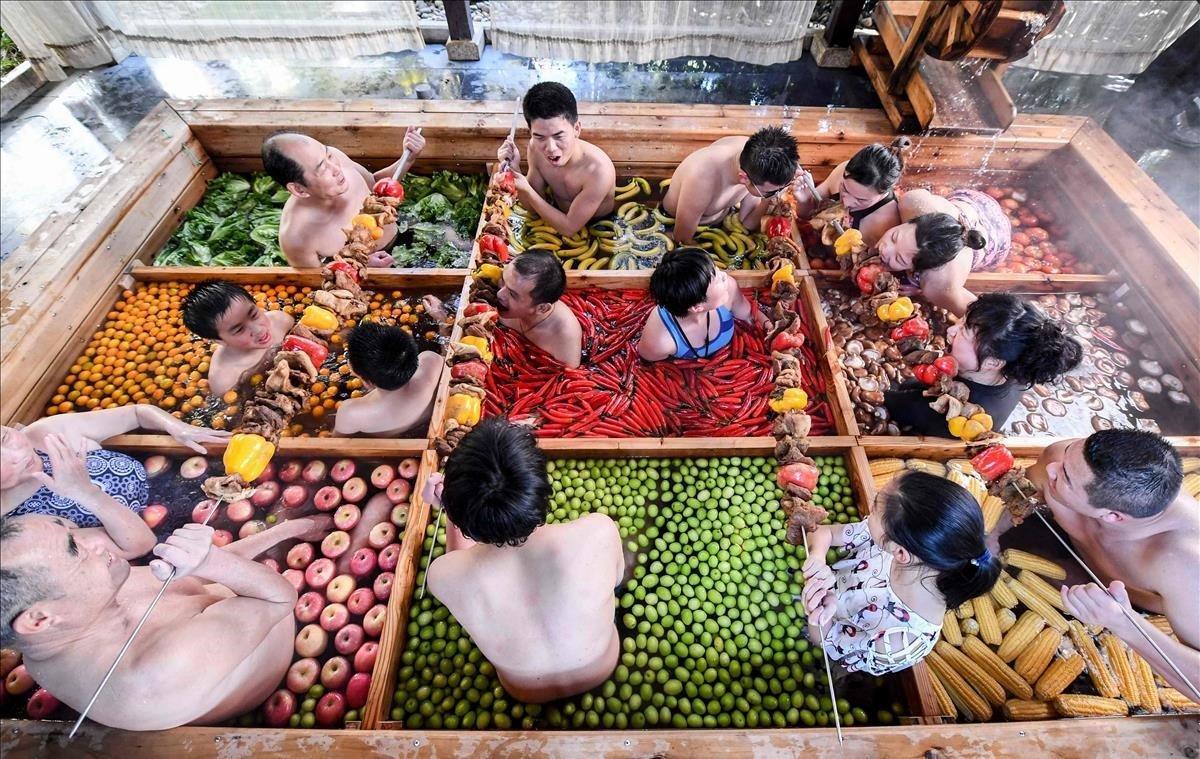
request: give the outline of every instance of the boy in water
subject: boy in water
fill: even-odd
[[[590,514],[565,524],[544,525],[551,492],[545,457],[530,432],[501,418],[488,418],[467,435],[447,460],[444,479],[436,473],[428,479],[423,496],[432,506],[443,505],[448,516],[446,553],[433,560],[428,571],[428,588],[453,614],[494,667],[503,687],[515,698],[528,703],[541,703],[585,692],[606,680],[617,665],[621,642],[614,622],[615,602],[614,589],[621,581],[624,568],[623,548],[616,524],[606,515]]]
[[[497,153],[499,161],[510,161],[517,190],[523,205],[536,213],[564,236],[574,235],[593,219],[610,214],[614,208],[615,169],[611,160],[600,148],[578,138],[581,131],[575,98],[568,88],[556,82],[545,82],[532,86],[523,99],[524,115],[531,134],[528,156],[528,175],[519,173],[520,154],[514,142],[506,140]],[[544,199],[547,186],[553,191],[554,205]]]
[[[371,390],[362,397],[343,401],[338,409],[334,432],[340,435],[362,434],[380,437],[395,437],[419,427],[422,434],[429,419],[443,365],[442,356],[430,351],[419,352],[415,339],[399,327],[368,322],[355,327],[346,343],[351,368]]]
[[[740,205],[740,219],[747,228],[757,230],[768,200],[795,182],[799,166],[796,139],[780,127],[772,126],[761,129],[750,137],[734,136],[722,138],[688,156],[676,169],[662,204],[667,213],[675,216],[674,239],[681,244],[692,244],[697,226],[717,223]]]
[[[218,395],[236,387],[244,375],[261,365],[282,342],[293,325],[293,317],[282,311],[267,311],[258,306],[251,295],[240,286],[220,280],[207,280],[197,284],[182,302],[183,322],[191,332],[217,344],[210,361],[208,378],[211,391]]]

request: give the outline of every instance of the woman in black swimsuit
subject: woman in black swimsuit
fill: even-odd
[[[899,137],[888,146],[876,143],[863,148],[848,161],[838,165],[816,189],[822,199],[840,200],[849,214],[851,227],[862,232],[866,243],[871,246],[884,232],[901,223],[895,188],[904,167],[903,153],[912,143],[907,137]],[[809,217],[818,210],[816,198],[801,193],[797,198],[799,216]]]

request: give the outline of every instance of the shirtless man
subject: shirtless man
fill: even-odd
[[[218,395],[236,387],[244,376],[260,366],[282,342],[294,324],[294,319],[284,311],[267,311],[258,306],[251,295],[240,286],[220,280],[207,280],[199,283],[184,299],[182,309],[184,324],[197,336],[214,341],[217,345],[211,357],[208,378],[210,390]]]
[[[605,515],[591,514],[566,524],[544,525],[551,492],[545,458],[529,431],[499,418],[488,418],[467,435],[447,461],[444,477],[431,475],[423,494],[429,504],[443,504],[448,517],[446,553],[433,561],[428,572],[429,590],[446,605],[494,667],[504,688],[515,698],[528,703],[542,703],[584,692],[607,680],[617,665],[621,642],[614,621],[615,603],[614,588],[621,583],[624,566],[623,550],[617,526]]]
[[[127,561],[155,539],[147,526],[141,525],[142,534],[129,538],[127,525],[84,529],[57,517],[30,515],[0,521],[0,645],[20,648],[31,677],[73,709],[82,709],[173,566],[176,576],[88,716],[99,724],[129,730],[162,730],[185,724],[216,724],[255,708],[273,692],[290,664],[293,652],[295,590],[282,576],[251,559],[285,539],[319,539],[329,527],[319,518],[297,518],[224,548],[212,547],[212,528],[189,524],[155,547],[150,567],[131,567]],[[54,468],[52,490],[74,500],[94,500],[83,458]],[[97,509],[96,514],[106,526],[114,517]]]
[[[535,212],[564,236],[574,235],[593,219],[607,215],[613,211],[616,174],[612,161],[600,148],[578,138],[581,131],[575,98],[568,88],[556,82],[544,82],[533,86],[523,98],[523,111],[531,134],[528,157],[528,176],[519,173],[520,155],[514,142],[506,140],[498,152],[498,160],[510,162],[519,196],[524,206]],[[547,186],[553,191],[554,205],[543,197]]]
[[[367,322],[355,327],[346,343],[351,368],[370,390],[361,397],[343,401],[336,412],[335,432],[340,435],[362,434],[380,437],[399,437],[418,428],[422,438],[430,417],[438,383],[444,363],[441,354],[429,351],[419,352],[415,339],[399,327]]]
[[[345,229],[349,228],[351,218],[359,213],[375,182],[392,176],[399,161],[373,174],[338,149],[296,132],[280,132],[269,137],[262,145],[262,155],[265,171],[291,194],[283,210],[280,225],[280,246],[290,266],[301,268],[315,268],[346,244]],[[386,251],[396,236],[396,226],[389,223],[376,243],[378,252],[368,261],[370,266],[390,267],[393,262]],[[425,139],[411,126],[405,132],[404,147],[410,151],[410,157],[401,169],[401,176],[409,170],[425,145]]]
[[[717,223],[741,204],[739,218],[748,229],[757,230],[766,206],[764,202],[799,180],[797,146],[796,140],[782,128],[773,126],[761,129],[750,137],[733,136],[722,138],[688,156],[676,169],[662,204],[665,210],[675,218],[674,239],[681,244],[691,244],[698,226]]]
[[[1192,692],[1136,630],[1117,605],[1131,608],[1131,602],[1150,612],[1165,614],[1179,639],[1175,641],[1138,616],[1136,626],[1149,635],[1185,673],[1192,683],[1200,686],[1200,504],[1181,490],[1182,473],[1180,459],[1169,443],[1153,433],[1130,430],[1111,430],[1048,446],[1029,473],[1059,525],[1069,536],[1080,557],[1107,583],[1117,602],[1093,582],[1062,589],[1066,610],[1084,623],[1106,626],[1149,662],[1155,671],[1192,700],[1200,700],[1200,693]]]

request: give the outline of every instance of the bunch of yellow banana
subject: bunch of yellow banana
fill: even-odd
[[[649,183],[645,178],[639,177],[634,177],[624,185],[618,185],[615,189],[614,199],[619,202],[628,200],[640,194],[650,195],[651,191]]]

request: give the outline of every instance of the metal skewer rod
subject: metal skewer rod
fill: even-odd
[[[87,704],[75,722],[68,736],[68,740],[73,739],[76,733],[84,721],[119,664],[170,584],[175,578],[177,569],[173,567],[168,577],[164,580],[160,589],[148,606],[139,621],[118,653]],[[206,527],[217,511],[224,500],[217,500],[214,506],[202,523]]]
[[[436,546],[443,514],[444,514],[444,507],[438,509],[438,515],[435,524],[435,531],[433,537],[433,543],[430,550],[431,558],[432,553]],[[432,563],[432,557],[427,564],[425,573],[422,579],[422,583],[418,599],[422,599],[425,594],[429,567]]]
[[[410,150],[406,147],[403,151],[400,159],[397,164],[396,168],[393,172],[392,178],[393,182],[397,180],[404,166],[407,162],[410,155]],[[421,127],[417,127],[414,131],[418,134],[421,134]]]
[[[518,98],[514,109],[510,125],[510,130],[505,142],[513,142],[515,138],[515,134],[518,127],[519,120],[522,110],[522,101]],[[500,171],[508,171],[511,167],[511,161],[506,160],[500,164]]]
[[[844,742],[839,713],[836,695],[832,678],[830,661],[822,640],[822,645],[821,645],[829,692],[830,693],[833,715],[838,738],[840,744]],[[803,539],[806,556],[808,555],[809,551],[807,536],[807,528],[801,531]]]
[[[1033,511],[1046,527],[1079,564],[1091,578],[1117,605],[1139,633],[1153,648],[1175,673],[1190,689],[1196,699],[1200,700],[1200,689],[1183,673],[1181,669],[1140,626],[1136,615],[1122,604],[1118,602],[1102,581],[1054,528],[1039,510]]]

